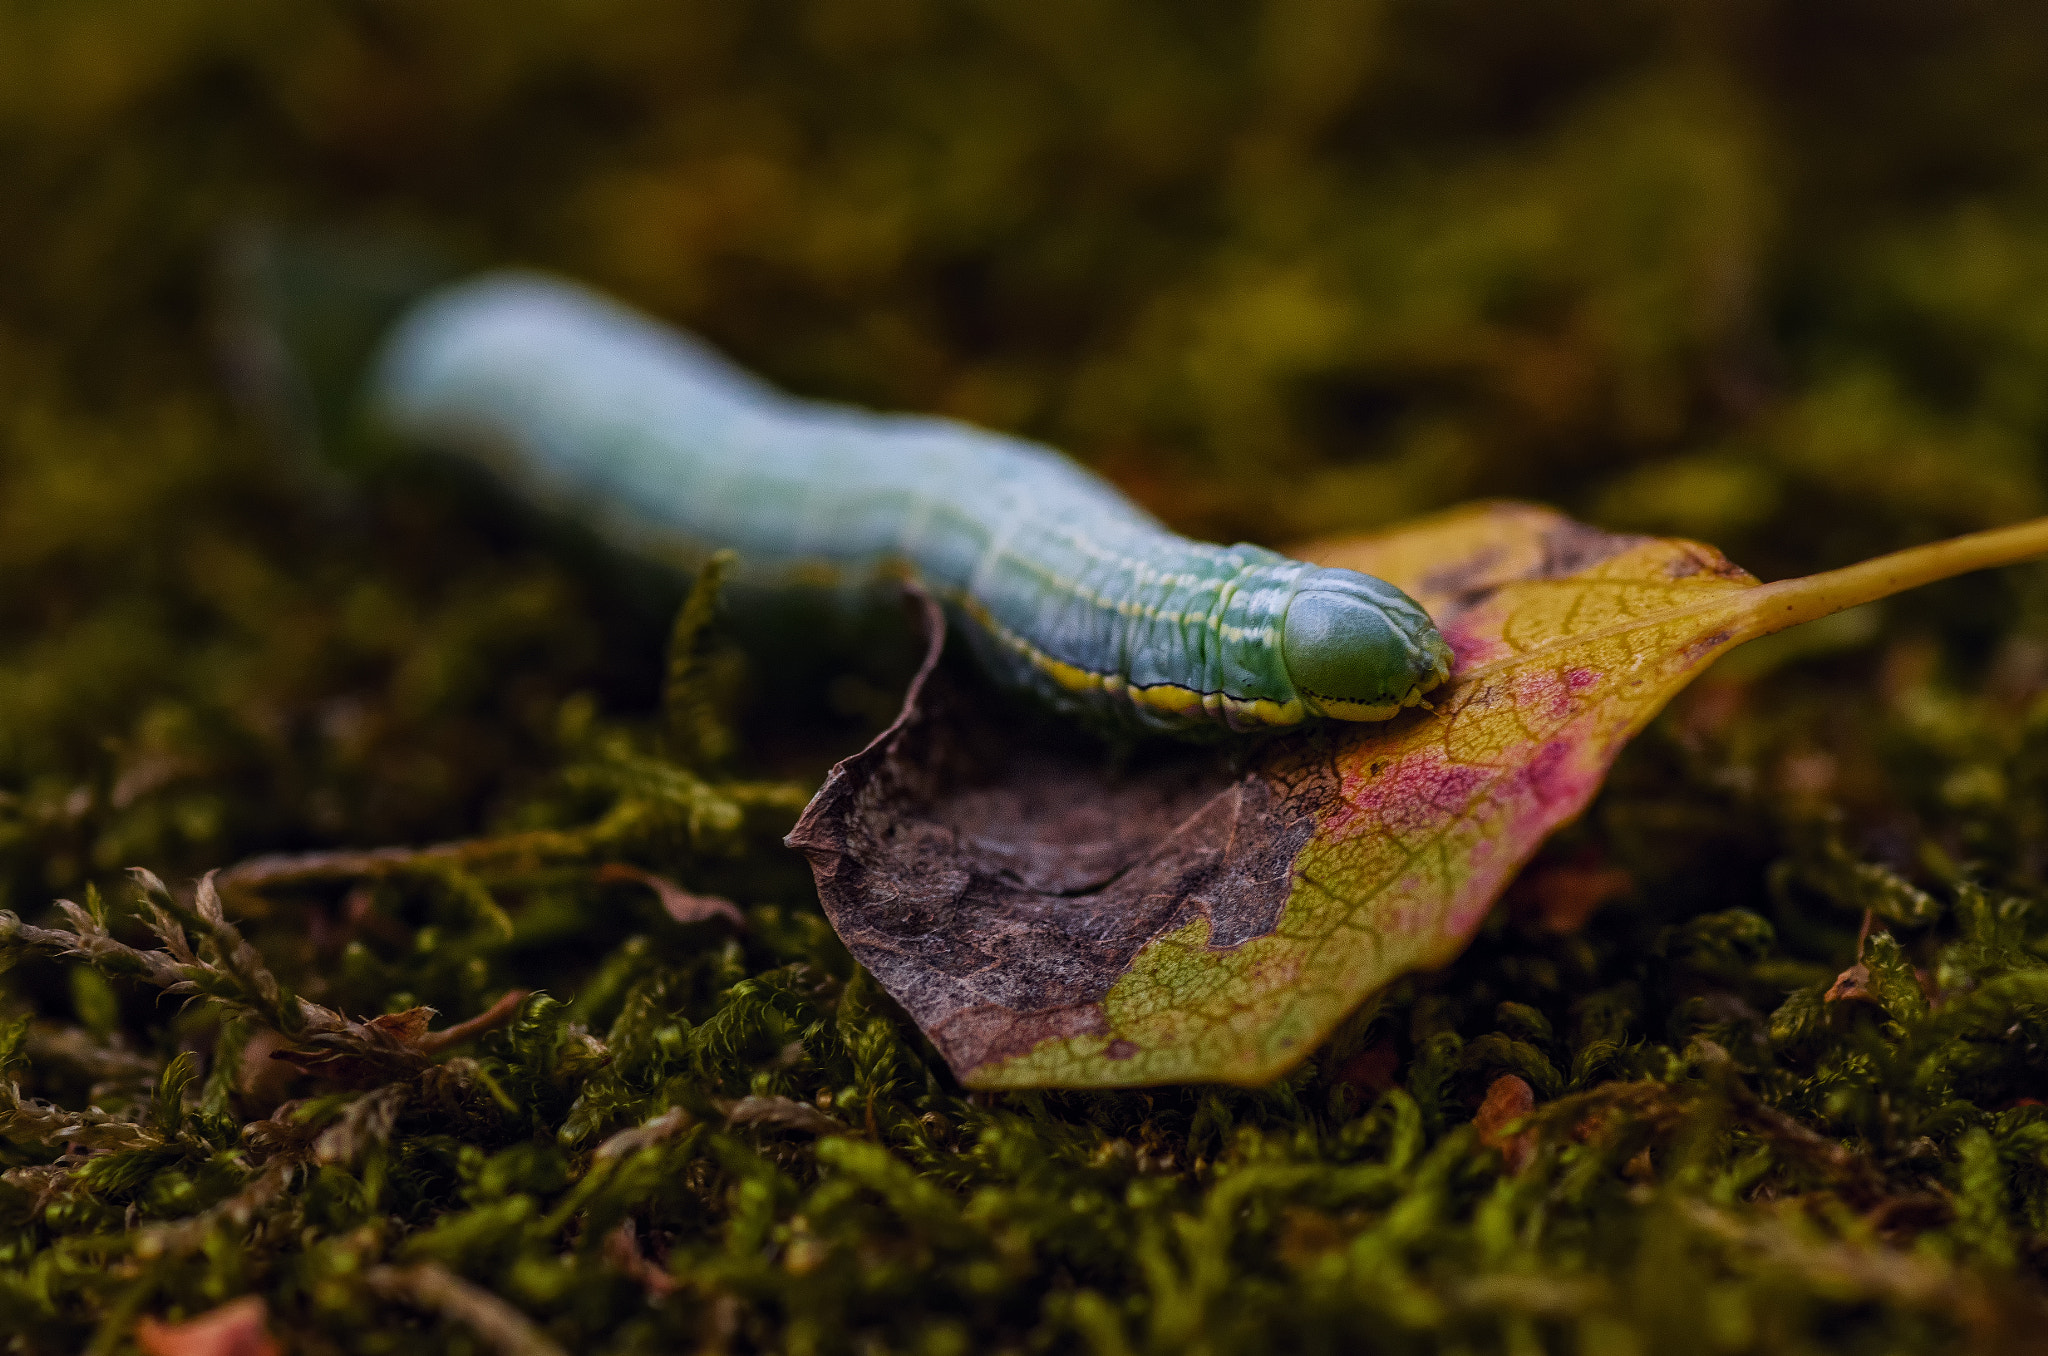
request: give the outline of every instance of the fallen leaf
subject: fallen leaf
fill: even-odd
[[[237,1299],[183,1323],[166,1324],[146,1316],[137,1321],[134,1336],[138,1347],[147,1356],[279,1356],[280,1347],[267,1331],[265,1302],[261,1297],[252,1295]]]
[[[1868,967],[1859,962],[1840,973],[1825,994],[1823,1001],[1830,1004],[1841,1002],[1861,1002],[1878,1006],[1879,1000],[1870,985],[1871,975]]]
[[[2048,553],[2048,520],[1965,537],[1812,577],[1762,585],[1706,545],[1608,534],[1531,505],[1487,505],[1458,510],[1376,537],[1310,546],[1305,558],[1364,570],[1397,583],[1429,608],[1456,654],[1452,680],[1425,710],[1379,725],[1328,726],[1247,749],[1149,749],[1121,767],[1095,742],[957,685],[949,672],[928,662],[892,728],[834,770],[788,840],[809,855],[825,908],[843,939],[973,1088],[1126,1086],[1178,1081],[1268,1082],[1303,1059],[1365,998],[1404,972],[1446,964],[1461,950],[1511,877],[1551,832],[1586,808],[1621,748],[1696,674],[1740,642],[1932,580]]]
[[[343,1087],[372,1088],[398,1077],[410,1076],[426,1068],[433,1058],[456,1045],[503,1025],[515,1016],[528,991],[508,990],[486,1012],[437,1032],[427,1030],[436,1009],[421,1006],[378,1016],[357,1025],[358,1040],[355,1045],[321,1049],[278,1048],[271,1051],[269,1059],[287,1063],[304,1073],[316,1074]]]
[[[597,868],[596,879],[601,883],[636,883],[650,888],[656,895],[669,917],[677,923],[689,924],[719,919],[738,929],[745,929],[745,918],[736,905],[722,897],[693,894],[667,878],[624,863],[610,863]]]
[[[730,1123],[740,1125],[759,1125],[817,1135],[837,1135],[847,1133],[847,1127],[810,1104],[779,1095],[749,1095],[718,1106]]]
[[[1509,1127],[1525,1120],[1534,1110],[1536,1103],[1533,1091],[1526,1081],[1515,1075],[1503,1075],[1491,1082],[1473,1121],[1478,1140],[1482,1145],[1499,1151],[1509,1172],[1518,1174],[1535,1152],[1536,1142],[1534,1132],[1526,1129],[1510,1134]]]
[[[688,1129],[694,1122],[688,1111],[680,1107],[673,1107],[659,1114],[644,1124],[614,1133],[597,1147],[593,1157],[600,1162],[627,1157],[643,1149],[665,1142]]]
[[[383,1014],[369,1019],[365,1025],[372,1030],[402,1045],[415,1046],[426,1036],[432,1017],[437,1013],[432,1007],[416,1006],[396,1013]]]

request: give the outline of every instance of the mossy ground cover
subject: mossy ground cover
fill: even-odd
[[[14,5],[0,19],[0,241],[0,897],[11,968],[0,981],[0,1341],[19,1351],[130,1350],[139,1317],[187,1317],[253,1292],[293,1351],[1867,1351],[2024,1348],[2038,1339],[2048,1217],[2048,580],[2032,570],[1944,585],[1741,651],[1637,743],[1592,813],[1534,864],[1473,950],[1448,971],[1403,983],[1270,1090],[969,1096],[837,945],[782,834],[817,778],[890,704],[872,673],[782,682],[684,609],[681,587],[542,533],[425,468],[344,479],[300,460],[237,405],[219,337],[218,262],[255,222],[419,240],[458,258],[551,265],[632,295],[795,389],[1015,427],[1077,451],[1187,529],[1270,539],[1378,524],[1477,494],[1529,494],[1607,526],[1700,534],[1769,577],[2016,518],[2048,504],[2048,131],[2041,15],[2032,6],[1286,3],[655,5],[157,3]],[[324,868],[202,875],[266,853],[432,846]],[[703,917],[619,866],[740,906],[745,926]]]

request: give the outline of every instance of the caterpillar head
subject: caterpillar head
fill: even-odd
[[[1448,677],[1453,656],[1425,611],[1404,593],[1386,581],[1345,569],[1317,568],[1304,573],[1286,607],[1282,630],[1282,658],[1293,686],[1310,712],[1339,720],[1380,722],[1415,704]]]

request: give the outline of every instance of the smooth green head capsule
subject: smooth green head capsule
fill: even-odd
[[[1281,656],[1292,684],[1310,711],[1337,720],[1380,722],[1415,704],[1448,677],[1453,655],[1424,610],[1393,584],[1349,570],[1322,567],[1304,574],[1284,613]]]

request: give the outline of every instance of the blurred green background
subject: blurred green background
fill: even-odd
[[[338,488],[292,462],[232,404],[218,342],[220,258],[250,227],[360,231],[482,263],[535,263],[593,281],[700,333],[797,392],[952,414],[1066,447],[1188,532],[1275,542],[1378,525],[1475,496],[1530,496],[1610,527],[1699,535],[1767,578],[2042,512],[2048,465],[2048,10],[2014,0],[1677,3],[1654,0],[1275,0],[1266,4],[956,0],[783,3],[7,0],[0,27],[0,829],[5,897],[21,907],[130,861],[198,870],[262,846],[426,838],[474,829],[549,743],[568,694],[644,709],[658,674],[661,612],[452,495]],[[1926,631],[1953,665],[2042,665],[2011,645],[2043,608],[2032,572],[1932,590],[1885,613],[1887,629]]]
[[[1274,1088],[968,1098],[834,941],[782,831],[824,764],[901,692],[845,673],[792,715],[758,701],[731,751],[664,726],[658,703],[678,585],[541,532],[422,460],[344,477],[299,454],[237,399],[251,353],[223,279],[256,238],[342,237],[471,265],[538,264],[612,288],[799,393],[964,417],[1066,447],[1185,531],[1274,543],[1377,527],[1476,496],[1541,499],[1607,528],[1696,535],[1771,578],[2048,512],[2048,7],[2019,0],[774,0],[0,0],[0,907],[35,923],[97,881],[125,938],[142,941],[124,868],[147,865],[176,886],[255,853],[480,838],[513,845],[495,866],[395,874],[235,914],[280,983],[353,1016],[431,1005],[455,1022],[517,987],[543,989],[512,1029],[344,1114],[415,1098],[336,1162],[293,1168],[336,1096],[266,1121],[296,1086],[269,1058],[263,1005],[193,1002],[73,962],[31,959],[0,976],[0,1350],[123,1351],[136,1315],[191,1314],[253,1289],[295,1351],[476,1351],[530,1320],[568,1351],[1264,1352],[1276,1349],[1639,1352],[2029,1350],[2048,1266],[2048,910],[2048,571],[2036,565],[1951,582],[1743,647],[1642,736],[1587,816],[1545,850],[1453,968],[1403,982]],[[1510,1072],[1554,1114],[1535,1165],[1514,1176],[1466,1125]],[[429,1321],[365,1280],[424,1257],[514,1308]],[[745,934],[674,921],[645,889],[592,869],[625,862],[745,907]],[[592,1168],[599,1138],[678,1108],[695,1127],[666,1147]],[[703,732],[765,674],[719,641],[704,671]],[[613,1223],[638,1219],[662,1271],[615,1260]],[[731,774],[793,783],[718,821]],[[103,1154],[40,1099],[107,1112]],[[740,1121],[733,1098],[761,1096],[812,1129]],[[521,855],[548,833],[593,846],[550,867]]]

